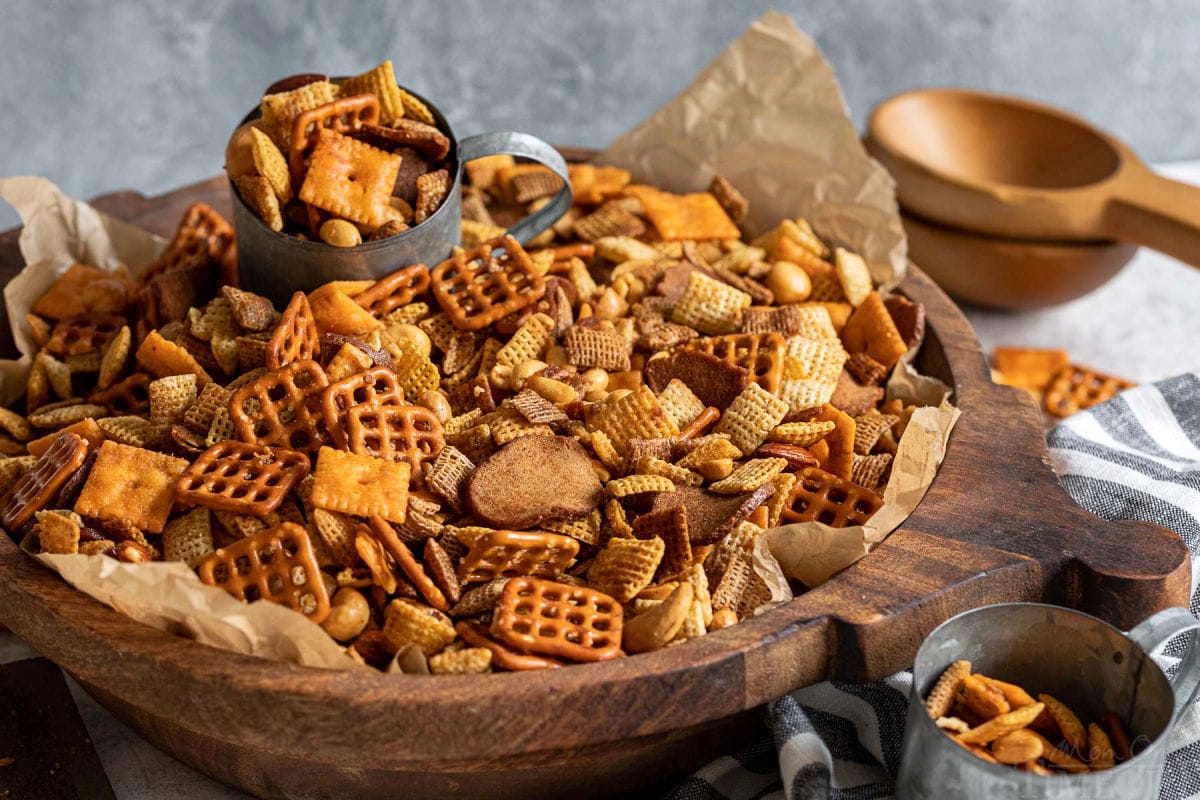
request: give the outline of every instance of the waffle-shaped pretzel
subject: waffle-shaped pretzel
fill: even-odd
[[[317,358],[320,354],[320,339],[314,316],[306,296],[303,292],[295,292],[267,345],[266,362],[267,369],[277,369],[295,361]]]
[[[396,271],[382,278],[369,288],[354,296],[354,301],[377,318],[383,318],[396,309],[406,305],[414,298],[427,290],[430,283],[430,271],[425,264],[414,264]]]
[[[206,203],[195,203],[186,210],[171,242],[158,259],[143,272],[140,279],[144,285],[158,275],[196,265],[202,265],[211,260],[221,264],[223,277],[234,276],[235,246],[235,234],[231,224]]]
[[[435,460],[444,446],[441,424],[432,411],[419,406],[361,404],[350,407],[346,415],[345,435],[347,447],[351,452],[392,461],[403,461],[410,464],[414,479],[424,474],[425,463]]]
[[[491,633],[502,642],[523,651],[586,662],[608,660],[620,656],[623,613],[622,605],[609,596],[583,586],[574,586],[528,577],[515,577],[507,583],[494,611]]]
[[[773,395],[778,395],[787,343],[781,334],[774,332],[751,334],[736,334],[703,338],[690,343],[687,347],[709,353],[731,364],[747,369],[751,380]]]
[[[194,504],[218,510],[250,515],[262,516],[276,509],[294,486],[309,473],[310,463],[307,455],[296,451],[253,445],[235,441],[223,441],[203,452],[176,482],[176,500],[185,504]]]
[[[817,521],[836,528],[864,524],[882,506],[882,498],[873,492],[815,467],[808,467],[799,472],[799,479],[788,498],[781,517],[783,523]]]
[[[142,372],[136,372],[105,390],[94,393],[87,398],[88,402],[106,406],[114,414],[136,414],[149,409],[149,376]]]
[[[200,562],[198,572],[202,583],[223,589],[238,599],[249,602],[261,599],[289,607],[319,624],[328,616],[330,609],[329,597],[305,529],[296,523],[284,522],[222,548]]]
[[[348,411],[355,406],[366,405],[375,408],[391,405],[401,405],[405,404],[404,393],[393,371],[384,367],[375,367],[332,383],[322,393],[321,404],[327,428],[334,443],[343,448],[347,446],[346,427],[348,423]]]
[[[220,261],[235,244],[235,233],[230,223],[210,206],[204,203],[195,203],[187,209],[178,227],[174,238],[169,246],[168,251],[181,247],[187,242],[193,240],[203,241],[206,245],[209,257]]]
[[[379,120],[380,108],[378,98],[371,93],[338,99],[303,112],[293,121],[288,158],[290,175],[293,186],[299,186],[302,182],[305,165],[317,143],[322,130],[330,130],[339,133],[360,129],[364,124],[376,124]]]
[[[1057,372],[1046,391],[1044,399],[1044,407],[1049,414],[1062,418],[1104,402],[1125,389],[1130,388],[1136,384],[1126,380],[1094,371],[1088,368],[1075,365],[1070,365]]]
[[[559,575],[570,563],[578,553],[579,543],[571,537],[542,531],[526,532],[495,530],[483,534],[476,538],[468,552],[460,562],[458,573],[462,583],[486,582],[499,577],[534,575],[553,577]]]
[[[545,292],[545,281],[535,268],[527,253],[513,237],[506,236],[490,240],[469,251],[456,251],[453,256],[437,265],[430,275],[435,297],[454,326],[462,330],[479,330],[510,314],[536,302]]]
[[[310,360],[301,360],[272,371],[238,389],[230,400],[229,413],[239,440],[250,443],[290,448],[310,454],[317,451],[326,440],[328,436],[319,400],[328,381],[320,365]]]
[[[6,494],[0,506],[0,522],[10,533],[14,533],[52,500],[71,475],[82,465],[87,456],[88,446],[84,439],[72,433],[63,432],[59,435],[35,462],[29,472],[20,478]]]
[[[57,322],[45,347],[47,352],[56,356],[67,356],[102,351],[126,323],[125,317],[111,314],[85,313],[65,317]]]

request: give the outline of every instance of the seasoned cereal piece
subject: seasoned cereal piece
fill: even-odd
[[[128,519],[140,529],[153,533],[162,533],[174,500],[174,483],[189,465],[186,460],[106,440],[98,451],[98,456],[74,508],[81,515],[105,520]]]
[[[750,384],[730,405],[722,415],[714,431],[716,433],[728,433],[734,446],[744,455],[749,455],[766,440],[768,433],[782,421],[788,410],[788,403],[772,396],[757,384]]]
[[[379,516],[390,522],[404,523],[407,510],[411,466],[405,462],[396,462],[336,450],[324,446],[319,449],[314,476],[312,503],[318,508],[362,517]]]

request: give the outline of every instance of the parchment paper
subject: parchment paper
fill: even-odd
[[[81,591],[142,623],[216,647],[241,653],[314,667],[339,670],[359,668],[322,629],[290,609],[269,602],[243,603],[220,589],[203,584],[192,570],[183,562],[157,562],[145,564],[126,564],[107,557],[37,554],[36,558]]]
[[[883,289],[896,285],[904,274],[906,246],[889,175],[863,152],[831,70],[814,43],[786,17],[772,11],[734,42],[680,95],[609,147],[598,161],[627,167],[641,180],[679,191],[704,190],[715,173],[723,174],[751,200],[750,233],[757,233],[788,217],[804,216],[825,239],[863,255]],[[82,591],[144,623],[226,649],[299,664],[334,669],[355,668],[334,641],[296,612],[264,602],[246,605],[201,582],[182,564],[125,565],[108,558],[40,555],[38,559]],[[906,518],[924,495],[942,458],[958,411],[946,402],[947,386],[912,369],[910,352],[890,377],[887,395],[926,406],[915,411],[899,443],[883,506],[865,526],[837,530],[818,523],[793,524],[766,532],[754,549],[753,566],[772,592],[759,612],[787,601],[792,595],[784,575],[813,587],[863,556]],[[21,393],[35,348],[24,325],[31,305],[72,262],[80,261],[111,270],[124,263],[135,275],[160,253],[163,241],[68,198],[41,177],[0,180],[0,195],[16,208],[26,226],[20,242],[28,267],[5,288],[5,299],[22,360],[0,362],[0,399],[7,403]]]
[[[907,248],[890,175],[864,151],[831,68],[812,39],[799,30],[787,15],[769,11],[723,51],[682,93],[608,147],[596,161],[629,169],[636,179],[678,192],[705,190],[716,173],[725,176],[751,203],[745,228],[756,236],[786,218],[805,217],[825,240],[860,254],[870,265],[875,282],[890,290],[904,276]]]
[[[24,226],[18,244],[27,266],[4,287],[4,297],[14,339],[21,355],[20,359],[0,359],[0,404],[9,405],[22,393],[37,348],[30,335],[25,318],[33,304],[72,263],[78,262],[110,271],[124,265],[135,275],[155,260],[166,244],[162,239],[144,230],[104,215],[85,203],[77,201],[63,194],[55,184],[42,177],[23,176],[0,179],[0,197],[15,208]]]

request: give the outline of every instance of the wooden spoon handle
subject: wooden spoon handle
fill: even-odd
[[[1161,177],[1147,170],[1139,170],[1132,173],[1118,185],[1115,195],[1105,210],[1105,226],[1118,239],[1132,241],[1153,248],[1194,266],[1200,267],[1200,187],[1187,184]]]

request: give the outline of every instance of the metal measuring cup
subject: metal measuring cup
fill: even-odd
[[[451,144],[447,162],[454,180],[447,196],[436,212],[422,223],[400,234],[349,248],[334,247],[323,242],[302,240],[270,229],[244,202],[230,183],[236,236],[240,287],[267,297],[282,309],[295,291],[307,291],[334,280],[376,279],[407,265],[422,263],[432,266],[448,257],[453,246],[459,243],[461,218],[461,188],[464,162],[485,156],[503,154],[530,158],[548,167],[562,179],[563,186],[546,206],[517,223],[508,232],[524,244],[552,225],[572,206],[572,192],[564,159],[551,145],[532,135],[515,132],[494,132],[458,139],[441,111],[425,98],[405,88],[424,103],[434,115],[439,129],[449,137]],[[243,117],[240,126],[261,116],[257,108]]]
[[[1157,613],[1126,634],[1092,616],[1066,608],[1034,603],[1014,603],[988,606],[958,614],[933,631],[917,653],[896,796],[900,800],[952,800],[962,798],[997,800],[1139,800],[1157,795],[1166,758],[1169,729],[1194,700],[1200,680],[1200,622],[1184,608],[1173,608]],[[990,764],[956,743],[927,716],[923,700],[944,670],[958,659],[970,660],[973,671],[1022,686],[1033,694],[1045,692],[1063,701],[1086,722],[1112,711],[1125,723],[1136,756],[1114,768],[1094,773],[1041,776],[1010,766]],[[1188,647],[1174,678],[1169,680],[1150,657],[1176,635],[1191,631]]]

